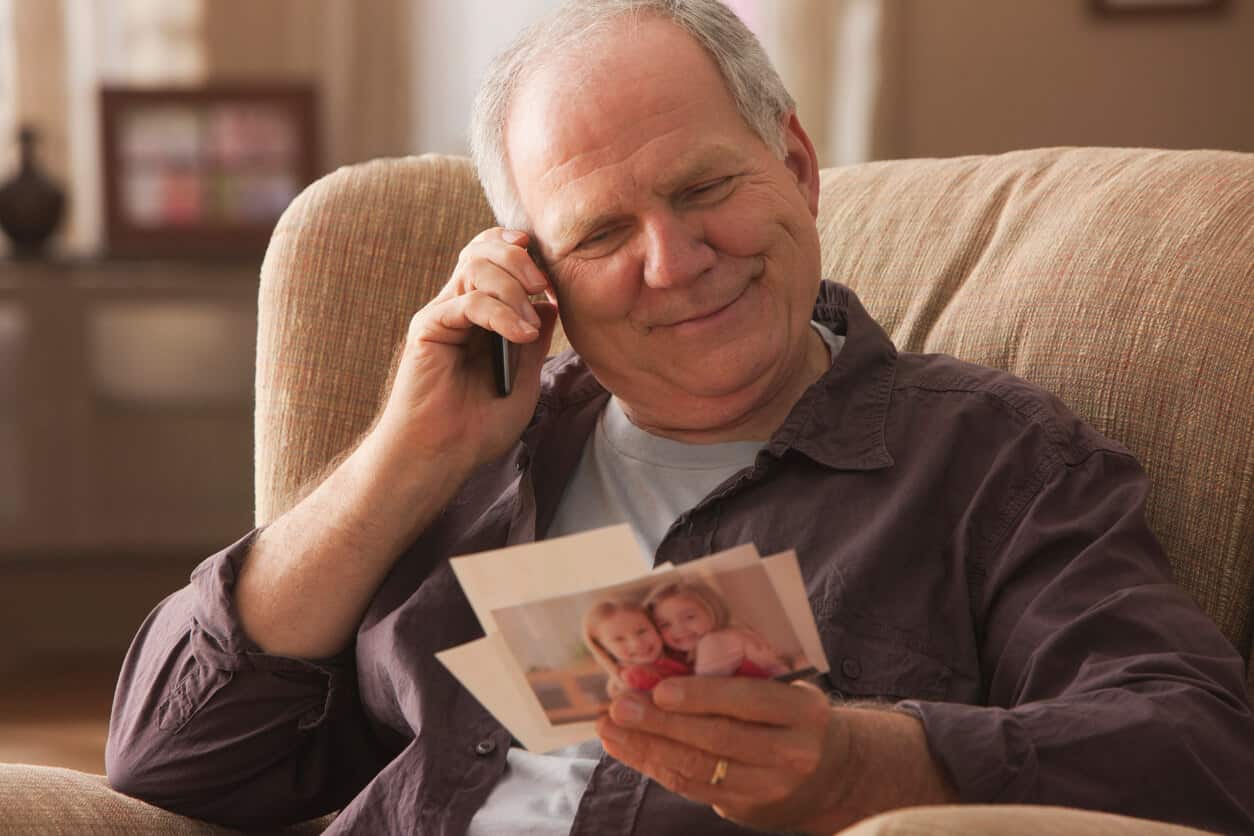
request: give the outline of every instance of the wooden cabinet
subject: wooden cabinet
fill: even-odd
[[[252,396],[258,263],[108,262],[0,264],[0,557],[64,553],[144,553],[205,551],[228,543],[250,528],[252,513]]]

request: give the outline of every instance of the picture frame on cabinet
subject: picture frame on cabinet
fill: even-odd
[[[243,256],[263,253],[276,220],[289,202],[319,174],[314,91],[305,84],[237,84],[171,88],[104,87],[101,91],[103,193],[107,251],[112,256]]]

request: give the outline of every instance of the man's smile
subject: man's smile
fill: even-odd
[[[734,298],[724,304],[714,305],[707,310],[698,312],[668,324],[672,327],[687,325],[696,325],[713,320],[726,311],[743,298],[748,288],[748,284]]]
[[[764,271],[763,261],[757,259],[749,276],[726,288],[721,288],[709,299],[697,300],[687,306],[679,306],[674,310],[669,310],[657,317],[654,324],[647,326],[646,332],[656,328],[674,329],[680,335],[688,335],[707,328],[719,326],[740,308],[740,303],[747,300],[751,295],[749,291],[761,277]]]

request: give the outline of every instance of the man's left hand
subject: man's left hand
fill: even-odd
[[[848,757],[850,746],[850,731],[824,695],[815,688],[749,678],[685,677],[664,680],[649,694],[633,691],[614,700],[609,715],[598,721],[597,730],[607,753],[688,799],[710,804],[720,816],[761,829],[808,829],[830,818],[832,809],[839,809],[850,786]]]

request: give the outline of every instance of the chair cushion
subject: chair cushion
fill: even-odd
[[[91,836],[95,834],[167,834],[171,836],[225,836],[239,832],[180,816],[113,791],[104,777],[61,768],[0,763],[0,810],[4,811],[0,831],[18,834],[64,834],[68,836]]]
[[[879,815],[840,832],[839,836],[1203,836],[1203,831],[1169,824],[1091,811],[1047,806],[1012,805],[946,805],[909,808]]]
[[[824,171],[819,221],[826,276],[851,285],[902,349],[943,353],[1011,371],[1055,393],[1097,428],[1134,451],[1152,478],[1147,517],[1167,549],[1180,583],[1192,593],[1244,655],[1249,656],[1254,577],[1254,207],[1254,155],[1228,152],[1057,147],[986,157],[882,162]]]
[[[28,834],[42,836],[106,836],[156,834],[163,836],[234,836],[238,831],[178,815],[117,792],[109,787],[106,777],[55,767],[0,763],[0,832],[7,834]],[[310,836],[323,832],[335,817],[331,815],[273,831],[284,836]]]

